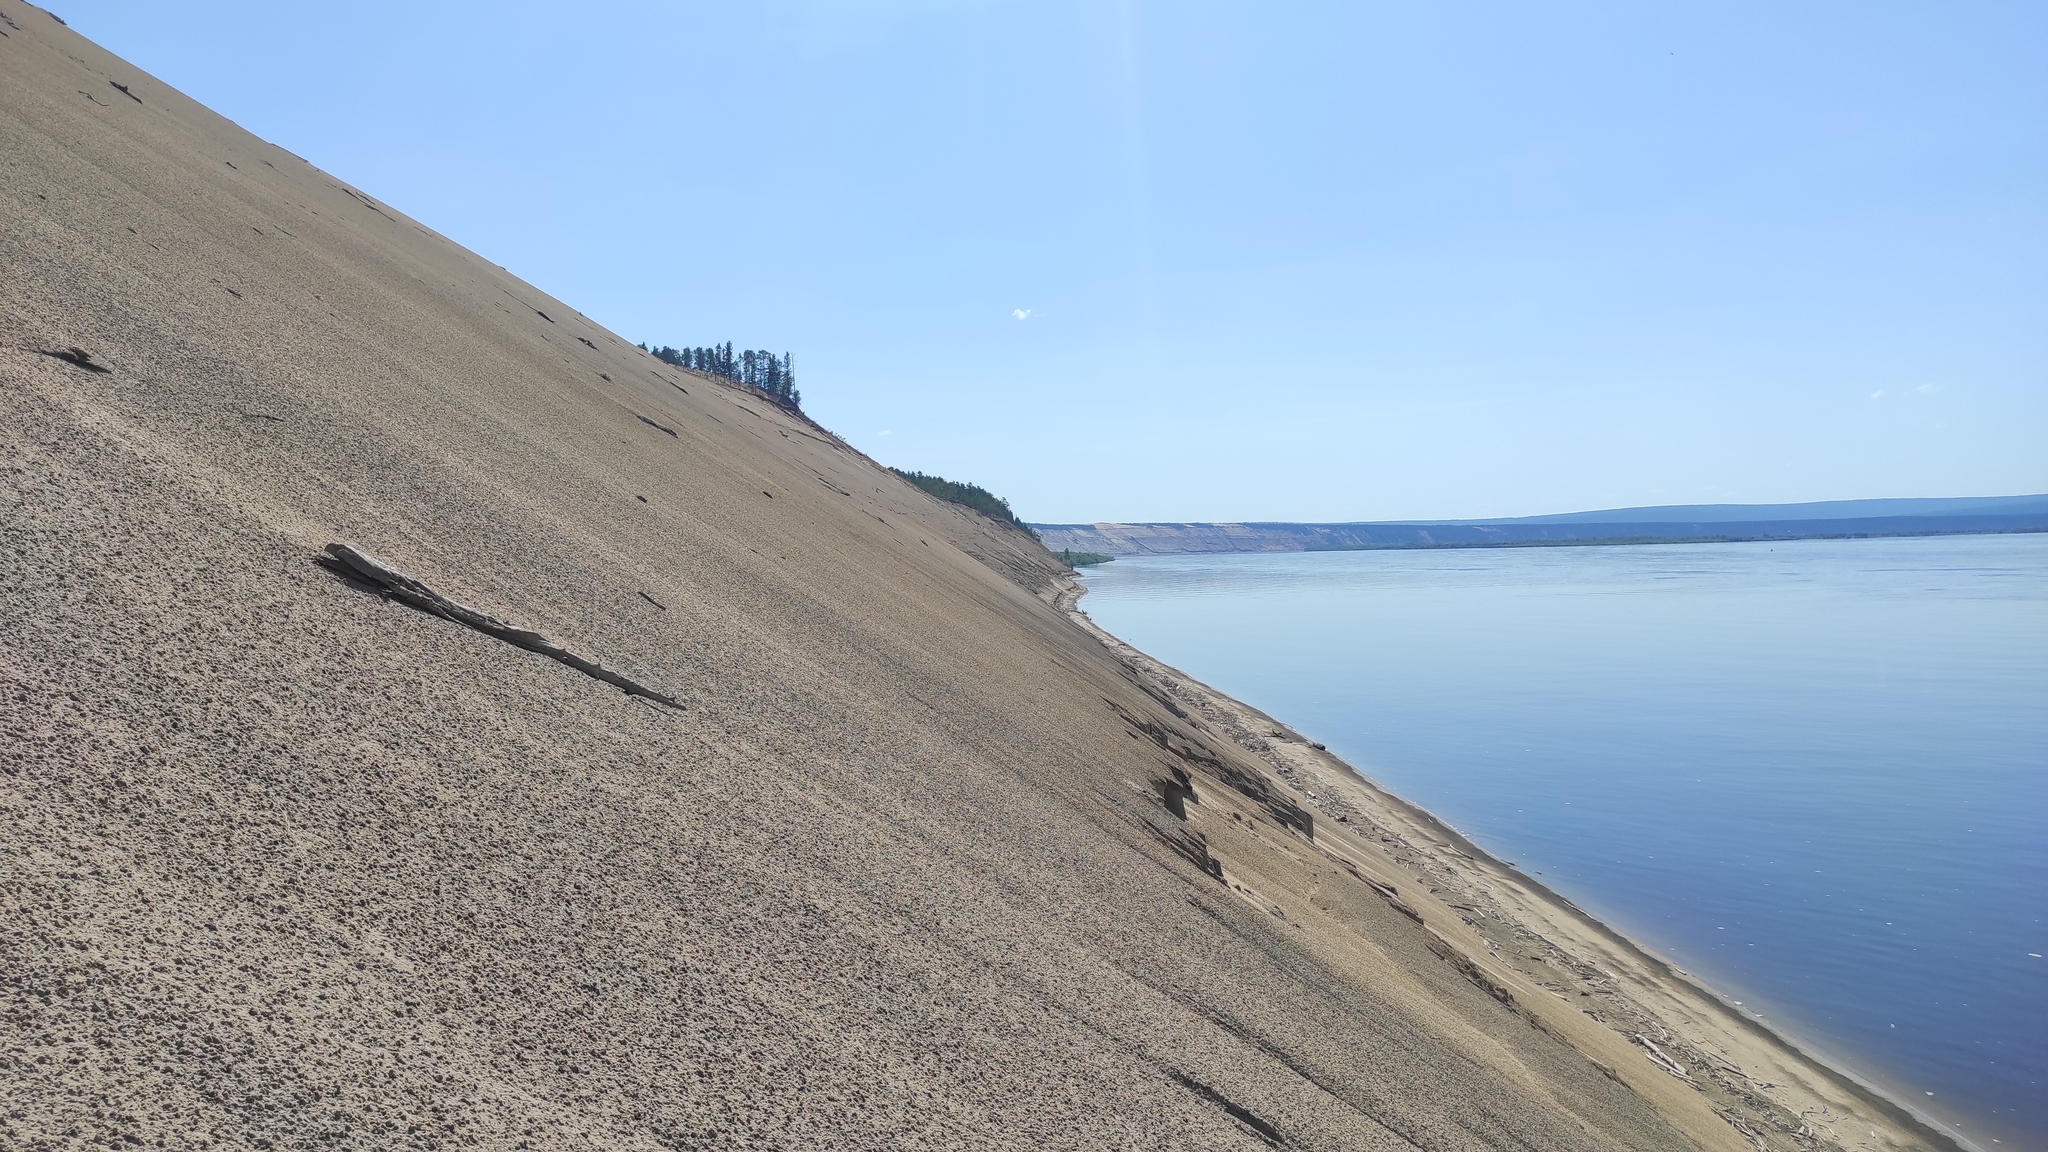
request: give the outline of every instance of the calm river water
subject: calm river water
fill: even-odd
[[[1137,557],[1089,570],[1084,607],[1099,624],[1149,653],[1300,728],[1368,774],[1809,1043],[1991,1147],[2048,1149],[2048,783],[2048,535],[1698,545]]]

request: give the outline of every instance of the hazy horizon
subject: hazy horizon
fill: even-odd
[[[810,414],[883,462],[982,484],[1034,522],[1465,520],[1644,505],[1777,502],[2048,491],[2048,72],[2039,68],[2048,10],[2016,3],[1941,10],[1900,5],[1469,8],[904,0],[715,5],[357,4],[348,17],[251,3],[84,0],[59,14],[125,58],[636,340],[789,350]]]
[[[1808,516],[1814,519],[1853,518],[1872,516],[1950,515],[1961,514],[1966,510],[1999,515],[2000,508],[1977,506],[2029,501],[2048,502],[2048,493],[2025,493],[1995,496],[1961,497],[1881,497],[1862,499],[1754,504],[1658,505],[1600,509],[1575,509],[1531,514],[1520,519],[1547,520],[1628,512],[1659,513],[1698,510],[1703,511],[1812,509]],[[1265,518],[1230,521],[1209,520],[1153,521],[1148,523],[1331,523],[1446,523],[1483,522],[1511,518],[1451,516],[1428,520],[1414,519],[1391,521],[1288,521]],[[1029,522],[1035,526],[1078,526],[1105,523],[1144,523],[1148,522],[1095,520],[1060,522],[1037,520]],[[1924,508],[1877,509],[1858,506],[1883,506],[1887,505],[1928,505]],[[1781,516],[1765,519],[1785,519]]]

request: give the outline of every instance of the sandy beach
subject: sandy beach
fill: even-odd
[[[0,1147],[685,1150],[702,1148],[1913,1149],[1942,1144],[1279,726],[1104,638],[1075,613],[1073,575],[1031,537],[918,491],[812,422],[742,387],[675,369],[376,197],[239,128],[29,5],[0,0],[0,902]]]

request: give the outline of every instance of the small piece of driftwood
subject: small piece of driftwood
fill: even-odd
[[[374,586],[382,592],[413,607],[449,619],[507,643],[552,658],[587,675],[657,704],[680,710],[685,706],[673,697],[654,690],[596,661],[565,649],[537,632],[518,628],[488,614],[444,597],[427,585],[346,544],[330,543],[319,561],[326,567]]]

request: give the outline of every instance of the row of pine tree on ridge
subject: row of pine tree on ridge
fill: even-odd
[[[662,361],[673,366],[714,375],[757,390],[784,407],[795,409],[800,408],[800,394],[794,386],[793,358],[787,351],[779,358],[765,350],[743,350],[736,355],[731,341],[724,344],[698,348],[651,347],[643,343],[640,347]]]
[[[800,394],[794,386],[793,358],[787,351],[779,358],[766,350],[744,350],[736,354],[730,340],[722,345],[690,348],[652,347],[642,342],[638,347],[671,366],[709,374],[755,389],[788,409],[799,410]],[[1034,537],[1038,535],[1015,515],[1007,501],[972,483],[957,482],[919,472],[890,468],[892,472],[936,497],[967,507]],[[1087,553],[1063,553],[1061,558],[1070,564],[1102,563],[1111,558]]]

